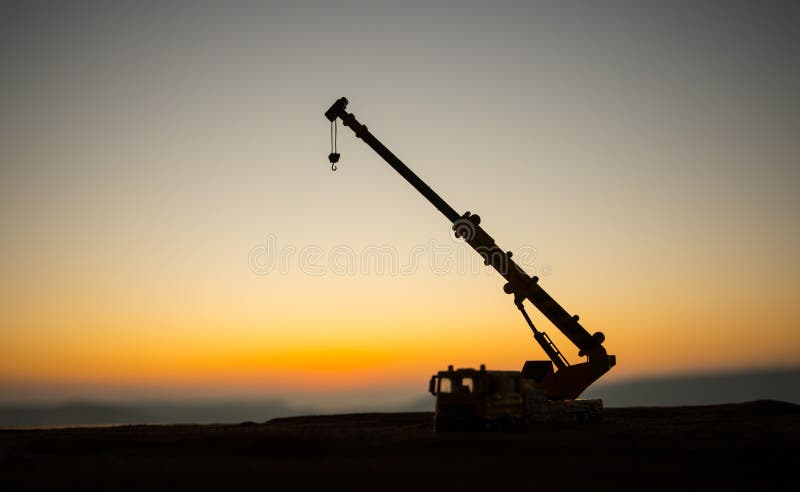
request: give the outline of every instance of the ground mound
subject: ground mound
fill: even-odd
[[[604,422],[584,425],[536,426],[518,432],[433,434],[431,413],[421,413],[306,416],[228,425],[132,426],[38,430],[0,430],[0,486],[19,488],[54,488],[62,485],[123,488],[192,486],[198,488],[251,487],[286,490],[479,490],[557,489],[562,490],[721,490],[770,489],[793,477],[800,434],[800,406],[774,401],[757,401],[743,404],[665,408],[606,409]]]

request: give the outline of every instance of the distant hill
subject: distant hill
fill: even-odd
[[[67,402],[62,404],[0,405],[0,426],[57,426],[80,425],[193,423],[224,423],[250,421],[264,421],[274,418],[315,412],[290,406],[284,402],[272,400],[254,402],[250,401],[224,401],[150,402],[115,404],[92,402]]]
[[[741,402],[766,399],[777,400],[800,404],[800,369],[790,369],[743,373],[734,373],[711,375],[693,375],[644,379],[618,383],[605,384],[599,381],[581,396],[585,398],[602,398],[606,407],[665,406],[703,405]]]

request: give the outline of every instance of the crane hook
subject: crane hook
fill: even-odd
[[[328,157],[329,161],[331,164],[331,170],[335,172],[337,169],[336,163],[339,161],[340,155],[337,151],[338,149],[337,134],[337,130],[336,119],[331,122],[331,152]]]

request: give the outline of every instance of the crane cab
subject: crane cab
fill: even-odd
[[[455,369],[450,365],[447,371],[440,371],[430,379],[429,390],[436,398],[436,410],[434,420],[435,429],[439,431],[477,429],[512,424],[522,418],[524,382],[520,371],[488,371],[483,364],[480,369],[463,368]]]
[[[512,427],[533,422],[586,422],[599,419],[602,411],[602,401],[581,399],[557,401],[550,400],[538,381],[552,373],[552,367],[547,368],[548,361],[527,361],[524,371],[487,370],[483,364],[480,369],[448,367],[447,371],[441,371],[430,377],[429,392],[436,397],[434,427],[436,431],[455,431],[482,430]]]

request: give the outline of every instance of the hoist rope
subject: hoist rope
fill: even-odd
[[[337,171],[336,163],[338,160],[338,134],[338,127],[334,119],[331,123],[331,154],[329,155],[329,159],[331,163],[331,171]]]

